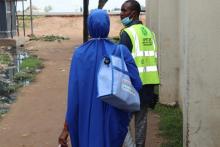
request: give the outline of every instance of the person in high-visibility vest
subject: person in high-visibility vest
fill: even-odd
[[[142,82],[142,88],[139,92],[141,101],[141,110],[135,113],[135,139],[136,147],[145,147],[145,142],[147,126],[147,112],[149,107],[153,109],[158,100],[158,96],[154,92],[155,85],[157,85],[160,83],[157,64],[157,47],[155,38],[155,34],[149,29],[145,26],[142,23],[139,19],[139,17],[141,10],[140,4],[134,0],[128,0],[123,3],[121,8],[121,12],[120,16],[121,18],[121,22],[125,27],[120,34],[120,43],[128,47],[137,65]],[[133,146],[128,144],[128,136],[125,140],[125,146]]]

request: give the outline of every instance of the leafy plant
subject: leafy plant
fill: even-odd
[[[46,6],[44,8],[45,13],[46,12],[50,12],[52,10],[52,6],[50,5]]]
[[[30,57],[24,59],[21,64],[20,67],[20,69],[21,71],[15,74],[14,79],[15,82],[17,83],[25,81],[31,81],[35,78],[36,70],[42,68],[43,68],[43,66],[42,61],[38,58],[34,56],[30,56]]]
[[[19,72],[15,74],[14,79],[15,82],[18,83],[25,81],[28,81],[26,80],[31,81],[34,79],[34,76],[35,78],[34,74],[29,73],[25,72]]]
[[[30,56],[30,57],[24,59],[21,64],[20,67],[21,70],[24,71],[34,73],[36,69],[44,68],[43,67],[43,65],[41,60],[34,56]]]

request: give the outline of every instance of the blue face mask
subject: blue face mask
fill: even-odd
[[[124,26],[128,26],[132,21],[133,20],[128,17],[125,17],[125,18],[121,20],[121,22]]]

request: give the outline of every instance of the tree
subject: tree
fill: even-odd
[[[50,5],[46,6],[44,8],[45,13],[46,12],[50,12],[52,10],[52,6]]]

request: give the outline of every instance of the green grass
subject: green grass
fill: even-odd
[[[161,136],[166,140],[164,141],[166,142],[162,143],[161,147],[182,147],[183,145],[183,140],[182,142],[183,134],[183,122],[182,113],[179,107],[172,107],[159,104],[158,104],[155,109],[154,111],[160,115],[160,122],[159,127]]]
[[[19,84],[25,81],[33,81],[35,77],[36,73],[36,70],[39,69],[43,68],[43,66],[42,59],[41,61],[38,57],[34,56],[30,56],[30,57],[24,59],[21,64],[20,67],[20,69],[21,71],[15,74],[14,79],[14,81],[18,84]]]
[[[51,42],[54,41],[69,40],[69,39],[70,38],[56,35],[48,35],[38,36],[32,35],[31,37],[30,35],[30,40],[36,41],[40,40],[43,41],[47,41]]]
[[[21,66],[20,64],[20,68],[22,71],[35,72],[36,69],[39,69],[43,67],[42,61],[38,58],[34,56],[29,56],[31,57],[26,58],[23,60]]]
[[[25,81],[33,81],[35,77],[36,73],[36,70],[39,69],[43,68],[43,66],[42,59],[41,61],[38,57],[34,56],[30,56],[30,57],[24,59],[21,64],[20,67],[20,69],[21,71],[15,74],[14,79],[15,82],[18,83]]]

